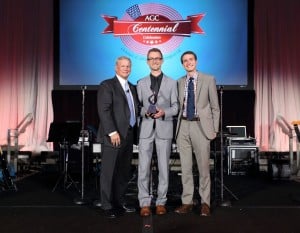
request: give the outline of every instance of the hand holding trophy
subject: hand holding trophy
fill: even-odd
[[[153,115],[157,113],[156,102],[157,104],[157,95],[154,91],[152,95],[148,97],[148,100],[150,104],[148,108],[147,115],[151,116],[149,117],[153,117]]]

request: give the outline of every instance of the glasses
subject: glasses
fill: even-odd
[[[153,58],[147,58],[148,61],[160,61],[163,59],[160,57],[157,57]]]

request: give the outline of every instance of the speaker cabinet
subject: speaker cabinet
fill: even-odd
[[[256,146],[227,146],[227,152],[228,156],[227,159],[228,163],[228,167],[227,169],[228,175],[244,175],[255,172],[258,172],[259,168],[258,159],[258,147]]]

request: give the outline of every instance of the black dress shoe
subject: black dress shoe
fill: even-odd
[[[103,210],[104,212],[104,216],[111,219],[118,217],[117,216],[116,212],[112,209],[107,209]]]
[[[131,213],[136,211],[136,209],[132,206],[130,206],[126,204],[123,204],[119,206],[119,208],[122,212],[123,211],[127,213]]]

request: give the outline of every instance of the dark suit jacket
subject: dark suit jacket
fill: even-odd
[[[122,87],[119,81],[116,76],[114,78],[103,81],[99,86],[97,96],[98,113],[100,121],[98,131],[98,141],[107,145],[111,145],[109,136],[107,135],[114,131],[118,131],[121,137],[121,143],[125,138],[127,134],[129,126],[130,118],[130,111],[128,105],[126,96]],[[138,101],[137,96],[136,87],[129,82],[129,87],[131,91],[134,101],[136,116],[138,116]],[[136,132],[136,126],[135,129]]]

